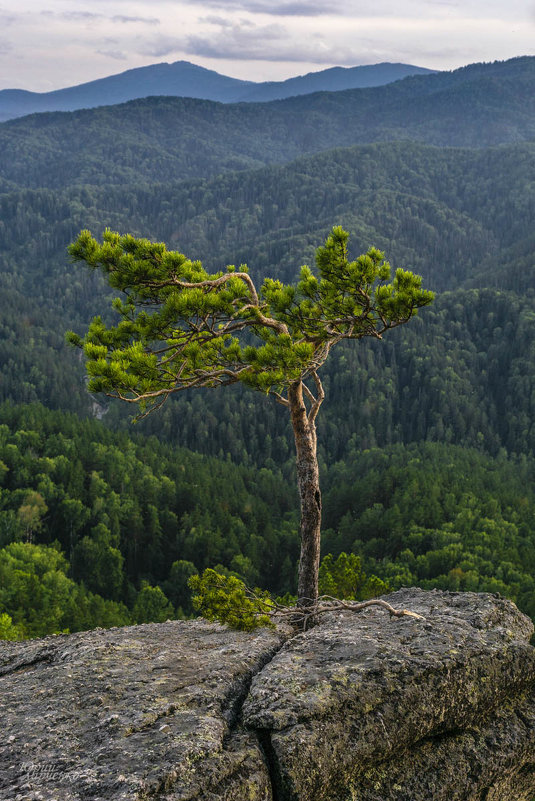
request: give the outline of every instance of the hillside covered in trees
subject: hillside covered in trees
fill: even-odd
[[[0,607],[24,636],[36,636],[60,630],[158,620],[192,611],[186,582],[189,576],[208,567],[235,572],[251,585],[259,584],[281,594],[294,589],[298,550],[296,501],[288,463],[282,469],[246,467],[165,445],[156,439],[115,434],[98,423],[40,407],[3,405],[0,410]],[[336,462],[324,470],[325,552],[356,552],[367,571],[380,576],[393,590],[405,585],[500,592],[514,599],[524,611],[535,616],[535,495],[532,488],[535,469],[533,459],[492,458],[477,450],[435,443],[366,450],[356,459]]]
[[[305,96],[272,103],[223,106],[205,101],[155,97],[107,109],[31,116],[0,125],[0,575],[0,608],[24,636],[191,612],[185,581],[190,572],[218,565],[278,594],[294,591],[298,548],[291,437],[283,412],[274,402],[246,390],[210,390],[184,395],[132,429],[124,408],[88,395],[79,355],[63,344],[66,329],[84,332],[93,314],[107,313],[114,294],[93,274],[69,263],[65,248],[83,227],[99,235],[105,227],[163,241],[214,270],[247,261],[252,274],[292,280],[334,223],[349,229],[355,256],[375,244],[395,266],[415,270],[438,295],[433,305],[387,340],[339,348],[321,371],[327,394],[319,430],[325,505],[324,553],[354,552],[367,570],[395,588],[404,584],[501,591],[535,617],[535,585],[533,500],[535,371],[534,364],[535,58],[524,58],[409,79],[386,87]],[[42,598],[33,612],[30,597]]]
[[[78,85],[41,93],[15,89],[0,89],[0,121],[39,112],[66,111],[123,103],[134,99],[155,96],[193,97],[227,103],[248,102],[262,102],[320,91],[333,91],[382,85],[399,80],[409,75],[430,73],[434,70],[398,63],[383,63],[346,68],[336,67],[314,72],[280,81],[257,82],[232,78],[186,61],[162,63],[131,69],[124,72]]]
[[[535,72],[535,57],[525,57],[492,64],[472,65],[455,71],[412,77],[380,87],[332,92],[319,92],[267,103],[225,104],[188,98],[153,97],[118,105],[66,113],[55,112],[32,115],[0,124],[0,188],[57,188],[82,184],[123,186],[135,182],[163,182],[210,177],[221,173],[287,162],[305,154],[362,143],[382,141],[410,140],[440,146],[481,147],[532,140],[535,136],[535,102],[532,91]]]

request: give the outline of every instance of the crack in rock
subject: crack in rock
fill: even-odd
[[[252,678],[283,644],[286,634],[263,630],[252,633],[228,631],[221,626],[201,621],[172,621],[166,623],[97,631],[52,638],[38,643],[42,658],[44,648],[53,649],[55,665],[46,665],[34,655],[36,644],[27,642],[9,644],[3,662],[9,661],[11,674],[2,677],[3,739],[0,743],[0,800],[13,801],[22,790],[24,801],[43,795],[62,801],[78,799],[124,801],[149,797],[182,799],[213,797],[219,782],[245,786],[251,799],[271,797],[263,757],[254,734],[239,731],[238,714]],[[231,726],[235,727],[236,735],[226,748]]]
[[[0,742],[0,801],[143,801],[366,801],[480,801],[486,792],[488,801],[532,801],[535,791],[535,649],[529,645],[533,624],[508,601],[488,594],[428,592],[412,588],[387,597],[392,604],[424,614],[426,621],[404,618],[392,620],[380,608],[357,613],[331,613],[314,629],[291,637],[286,631],[235,632],[205,621],[179,621],[81,633],[28,642],[0,644],[0,702],[2,706],[3,738]]]
[[[506,775],[512,782],[535,749],[535,650],[529,643],[533,624],[508,601],[487,594],[431,592],[414,589],[396,592],[387,599],[395,606],[409,608],[425,616],[425,623],[410,618],[391,620],[375,608],[355,615],[348,613],[332,614],[310,631],[292,638],[254,680],[243,710],[244,725],[260,733],[279,797],[285,801],[343,801],[358,797],[359,801],[398,801],[402,799],[478,799],[478,791],[495,781],[497,789]],[[428,761],[426,770],[444,790],[419,792],[415,779],[406,795],[395,790],[407,783],[401,774],[391,785],[387,777],[397,775],[397,766],[404,765],[402,772],[410,772],[410,762],[418,762],[424,742],[442,742],[451,744],[435,752],[443,754],[434,766]],[[502,794],[493,788],[493,801],[519,801],[524,796]],[[466,766],[468,779],[463,783],[461,766],[457,773],[453,765]],[[520,725],[519,715],[529,716],[528,726]],[[531,801],[535,791],[535,777],[526,800]],[[497,740],[493,733],[498,720],[501,734]],[[484,745],[487,741],[493,742],[494,752]],[[470,731],[479,733],[475,740],[467,735]],[[530,701],[522,701],[527,691]]]
[[[0,677],[6,676],[24,671],[33,667],[38,664],[43,663],[51,664],[54,659],[54,651],[47,649],[39,652],[33,656],[17,660],[12,663],[6,661],[5,665],[0,665]]]

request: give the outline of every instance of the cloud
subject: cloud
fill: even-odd
[[[90,22],[103,20],[126,24],[130,23],[159,24],[160,20],[155,17],[144,17],[138,16],[116,15],[110,16],[105,14],[85,11],[68,11],[62,12],[46,11],[42,11],[40,15],[50,18],[55,18],[75,22]]]
[[[344,45],[339,41],[332,43],[327,41],[321,33],[317,32],[303,39],[298,35],[292,35],[288,29],[279,23],[260,25],[255,24],[249,20],[234,22],[219,17],[211,16],[201,20],[216,29],[205,33],[191,34],[180,37],[158,36],[145,44],[141,52],[145,55],[161,58],[179,53],[198,58],[228,60],[230,55],[234,61],[301,62],[313,64],[328,64],[353,65],[362,61],[362,40],[350,46]]]
[[[91,21],[106,18],[103,14],[91,12],[83,11],[57,12],[48,10],[40,11],[41,16],[51,19],[61,19],[69,21]]]
[[[174,0],[158,0],[157,4],[162,8],[166,6],[177,5],[185,5],[194,6],[198,11],[199,7],[206,9],[213,8],[228,12],[237,11],[255,14],[263,14],[271,16],[322,16],[344,14],[348,3],[361,2],[364,10],[366,0],[329,0],[289,0],[246,0],[181,0],[181,4]],[[94,3],[100,3],[109,2],[109,0],[93,0]],[[131,0],[115,0],[119,2],[131,3]],[[393,0],[387,0],[394,9]]]
[[[256,25],[248,20],[234,23],[218,18],[209,18],[210,24],[220,29],[208,34],[192,34],[181,37],[172,37],[160,36],[148,43],[143,50],[143,54],[160,57],[176,52],[209,58],[228,59],[230,53],[234,59],[255,59],[272,60],[275,52],[280,53],[281,46],[291,54],[292,48],[290,38],[285,28],[281,24]]]
[[[183,46],[184,40],[179,38],[162,35],[153,38],[149,41],[144,43],[138,50],[141,55],[159,58],[181,51],[183,52]]]
[[[6,10],[2,7],[0,7],[0,25],[7,26],[11,24],[16,21],[17,17],[15,14],[10,13],[6,13]]]
[[[314,0],[296,0],[292,2],[269,2],[269,0],[202,0],[202,6],[210,8],[223,9],[227,11],[238,11],[276,16],[305,16],[310,17],[343,14],[343,7],[336,8],[334,4],[329,5],[324,2],[314,2]],[[196,0],[185,0],[196,5]]]
[[[274,6],[267,2],[260,2],[248,4],[248,10],[259,13],[270,14],[278,16],[320,16],[336,14],[340,12],[334,6],[328,7],[326,3],[303,2],[283,3]]]
[[[160,24],[160,20],[155,17],[137,17],[121,15],[115,15],[111,17],[112,22],[129,23],[142,23],[154,25],[156,24]]]
[[[6,54],[12,52],[13,50],[13,46],[11,42],[6,39],[2,38],[0,38],[0,55]]]
[[[406,18],[430,19],[454,14],[461,19],[502,19],[511,21],[528,18],[534,0],[510,0],[506,3],[501,0],[445,0],[407,0],[401,5],[398,0],[376,0],[372,3],[367,0],[331,0],[327,2],[318,0],[241,0],[182,0],[186,4],[230,12],[238,12],[267,15],[277,17],[312,17],[357,19],[401,17]]]
[[[231,20],[219,16],[213,15],[209,15],[205,17],[199,17],[197,21],[202,24],[203,23],[214,25],[218,25],[222,27],[232,27],[233,23]]]
[[[99,49],[95,51],[97,54],[101,55],[117,60],[123,60],[121,61],[127,60],[127,56],[124,52],[117,50],[109,50]]]

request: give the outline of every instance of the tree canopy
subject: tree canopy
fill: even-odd
[[[185,389],[241,382],[250,387],[277,396],[295,381],[308,378],[323,364],[333,343],[370,336],[380,338],[385,331],[409,320],[420,307],[430,303],[434,294],[421,288],[421,277],[399,268],[390,284],[390,265],[376,248],[350,262],[347,249],[348,233],[336,226],[316,255],[319,278],[307,266],[303,266],[296,286],[266,277],[258,293],[245,265],[227,267],[225,272],[210,274],[200,264],[177,252],[167,250],[164,244],[106,231],[101,245],[85,230],[69,248],[70,256],[104,272],[111,287],[122,291],[126,298],[117,298],[113,304],[121,319],[117,325],[106,326],[101,317],[94,318],[84,339],[71,332],[70,342],[84,348],[91,389],[148,407],[163,403],[171,393]]]
[[[373,247],[351,262],[348,255],[348,233],[337,225],[316,252],[317,277],[307,265],[301,268],[300,279],[295,286],[267,277],[258,291],[245,265],[212,274],[180,253],[167,250],[164,244],[106,231],[101,245],[85,230],[69,248],[72,258],[104,272],[110,285],[124,294],[112,303],[121,320],[115,325],[106,325],[100,316],[93,320],[84,339],[71,331],[67,339],[85,350],[90,389],[139,405],[143,415],[164,404],[170,395],[183,390],[240,383],[273,396],[289,410],[296,448],[297,480],[301,507],[298,605],[308,608],[317,604],[321,525],[321,499],[317,453],[316,417],[325,395],[318,372],[336,343],[370,337],[380,340],[385,332],[407,322],[434,298],[432,292],[421,289],[421,277],[399,268],[390,284],[390,266],[383,253]],[[313,379],[313,390],[306,381]]]

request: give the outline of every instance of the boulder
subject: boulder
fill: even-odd
[[[133,801],[151,798],[159,801],[465,801],[532,801],[535,797],[535,649],[528,643],[534,626],[511,602],[488,594],[429,592],[410,588],[385,597],[395,608],[407,608],[423,617],[393,618],[383,608],[371,607],[361,612],[329,612],[313,630],[292,636],[288,630],[240,633],[203,621],[178,621],[49,637],[42,640],[0,644],[0,702],[2,730],[0,745],[0,799],[7,801]]]
[[[252,678],[283,644],[285,634],[264,630],[251,634],[232,631],[204,621],[171,621],[164,623],[94,631],[0,645],[0,718],[3,724],[0,745],[0,799],[7,801],[129,801],[145,798],[218,801],[271,799],[271,782],[257,738],[237,725],[238,716]]]
[[[411,589],[390,594],[386,599],[397,609],[407,608],[425,619],[391,617],[377,606],[360,613],[329,613],[320,625],[291,639],[253,681],[243,709],[244,725],[260,733],[278,798],[294,801],[443,801],[514,801],[535,799],[535,649],[528,643],[534,626],[511,602],[488,594],[433,592]]]

